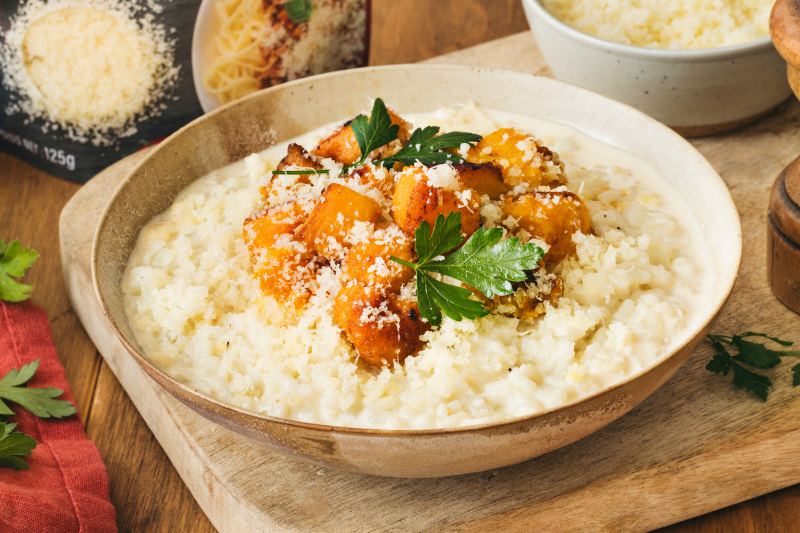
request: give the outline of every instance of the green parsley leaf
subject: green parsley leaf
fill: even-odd
[[[396,162],[400,162],[406,165],[413,165],[418,162],[427,166],[446,163],[459,163],[465,161],[460,155],[439,151],[446,149],[459,147],[465,143],[472,146],[483,138],[476,134],[461,132],[450,132],[437,137],[433,137],[439,132],[439,127],[430,126],[414,131],[406,144],[396,153],[379,161],[386,167],[391,167]]]
[[[719,352],[714,355],[705,368],[710,371],[717,374],[722,374],[723,376],[727,376],[731,368],[732,364],[731,356],[727,352],[723,353],[719,353]]]
[[[372,111],[369,118],[364,115],[359,115],[352,121],[350,125],[358,143],[361,153],[361,159],[349,167],[358,166],[364,163],[367,157],[372,151],[385,145],[393,141],[398,138],[399,126],[391,123],[391,118],[385,105],[381,98],[377,98],[374,103]]]
[[[426,270],[446,275],[462,281],[479,290],[488,298],[492,298],[496,295],[507,295],[514,292],[510,281],[524,281],[526,277],[525,271],[537,269],[544,254],[543,249],[531,243],[520,245],[519,238],[510,238],[498,244],[504,232],[499,228],[485,229],[480,227],[463,246],[440,261],[434,262],[426,266]]]
[[[18,302],[28,299],[32,286],[23,284],[13,279],[12,276],[18,278],[24,276],[25,272],[40,255],[30,248],[22,248],[17,239],[8,244],[0,237],[0,300],[12,302]]]
[[[457,132],[450,132],[431,138],[426,144],[427,149],[435,151],[454,148],[460,148],[461,145],[466,143],[471,147],[481,140],[483,136],[475,134],[455,131]]]
[[[314,9],[311,0],[289,0],[284,5],[287,14],[293,22],[298,23],[306,22],[310,17]]]
[[[417,275],[417,291],[421,317],[425,318],[433,325],[441,325],[442,317],[439,309],[455,321],[460,321],[464,318],[472,320],[489,314],[480,302],[468,298],[473,295],[470,290],[437,280],[426,273],[418,270]]]
[[[733,375],[733,384],[738,388],[750,390],[752,392],[763,401],[767,402],[768,390],[772,385],[771,380],[765,376],[749,371],[734,360],[732,361]]]
[[[461,233],[460,212],[454,212],[445,217],[441,214],[437,217],[432,232],[428,223],[424,221],[415,232],[415,247],[418,257],[418,263],[411,263],[390,255],[390,259],[416,271],[417,293],[421,316],[433,325],[441,325],[442,317],[440,310],[454,320],[475,319],[489,314],[480,302],[470,299],[472,291],[440,281],[427,274],[433,272],[448,276],[468,284],[489,297],[509,294],[514,291],[509,281],[522,281],[526,279],[525,270],[536,269],[544,253],[542,249],[532,244],[519,245],[519,239],[513,238],[497,244],[502,237],[502,230],[494,228],[487,231],[481,228],[466,241],[461,248],[443,259],[434,259],[461,245],[464,237]]]
[[[37,444],[34,438],[19,432],[12,432],[17,424],[7,424],[0,421],[0,468],[10,468],[16,470],[26,470],[30,468],[28,464],[21,458],[30,455]]]
[[[428,280],[434,279],[420,270],[416,272],[417,288],[417,297],[420,310],[420,314],[423,319],[427,320],[430,324],[435,326],[441,324],[442,320],[442,315],[439,307],[433,299],[428,282]]]
[[[733,336],[733,343],[737,348],[739,352],[738,358],[744,363],[750,366],[760,369],[766,369],[774,367],[782,361],[775,351],[769,350],[762,344],[755,343],[743,340],[740,336]]]
[[[39,365],[39,359],[19,369],[13,369],[0,380],[0,415],[14,415],[13,411],[2,400],[14,402],[41,418],[48,418],[52,417],[59,418],[74,414],[76,410],[69,401],[55,399],[63,394],[62,390],[51,387],[45,388],[28,388],[22,386],[32,378]]]
[[[725,376],[733,369],[733,384],[739,388],[750,390],[763,401],[767,400],[769,389],[772,385],[772,381],[767,377],[748,370],[744,365],[759,369],[767,369],[772,368],[780,364],[782,356],[791,356],[800,355],[800,351],[778,351],[769,349],[765,345],[744,340],[747,337],[761,337],[786,347],[790,346],[794,343],[763,334],[748,331],[740,335],[707,335],[716,352],[705,368],[710,371]],[[793,386],[800,386],[800,364],[793,367]],[[734,348],[738,351],[738,355],[731,355],[730,350]]]
[[[771,337],[765,334],[761,333],[757,333],[748,331],[740,335],[732,337],[732,339],[739,338],[749,337],[753,337],[753,336],[766,338],[780,345],[787,347],[792,346],[793,342],[791,341],[784,341],[775,337]]]
[[[464,235],[461,233],[460,212],[456,212],[446,218],[440,214],[435,221],[433,230],[432,232],[428,221],[423,221],[415,231],[415,247],[418,257],[418,263],[426,263],[431,259],[447,252],[460,245],[464,239]]]

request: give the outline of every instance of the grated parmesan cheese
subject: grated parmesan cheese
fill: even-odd
[[[11,94],[11,101],[4,111],[8,114],[23,113],[31,120],[43,119],[43,132],[62,130],[70,140],[102,146],[112,145],[117,138],[128,137],[137,133],[136,123],[161,114],[160,101],[171,96],[179,77],[179,68],[174,67],[174,41],[167,38],[165,28],[154,22],[154,15],[162,9],[154,0],[138,3],[115,0],[35,0],[24,4],[12,19],[0,56],[4,85]]]
[[[618,0],[611,2],[604,0],[541,0],[542,6],[555,17],[572,27],[587,34],[618,43],[651,48],[674,49],[702,49],[743,43],[769,36],[768,20],[773,0],[673,0],[669,2],[660,2],[656,0]]]
[[[431,187],[453,190],[460,190],[462,186],[454,167],[448,164],[436,165],[438,166],[427,167],[424,174],[428,181]],[[417,177],[418,180],[422,178],[422,174],[418,174]]]

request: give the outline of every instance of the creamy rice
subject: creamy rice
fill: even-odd
[[[667,2],[652,0],[616,0],[612,2],[604,0],[540,0],[543,7],[559,20],[580,31],[600,38],[619,43],[652,48],[677,49],[699,49],[746,43],[769,35],[768,20],[774,0],[671,0]]]
[[[172,207],[143,227],[123,279],[126,308],[137,340],[146,356],[170,375],[201,392],[225,402],[270,416],[341,426],[394,429],[428,429],[488,423],[531,414],[569,403],[601,390],[654,364],[674,346],[706,305],[710,264],[693,216],[651,167],[626,153],[561,124],[467,105],[427,115],[403,116],[417,126],[436,124],[446,131],[470,131],[485,135],[502,126],[515,126],[532,134],[559,153],[566,166],[570,188],[584,199],[591,212],[596,236],[576,234],[577,253],[554,268],[564,281],[564,295],[531,325],[521,325],[517,319],[498,315],[458,322],[445,317],[441,326],[425,334],[424,350],[394,368],[373,368],[357,360],[352,346],[342,337],[332,318],[333,300],[342,284],[329,267],[320,269],[320,289],[303,317],[289,316],[272,298],[259,295],[242,232],[243,219],[264,206],[259,188],[286,152],[287,142],[200,178],[179,195]],[[311,148],[325,131],[320,129],[294,141]],[[497,223],[500,215],[485,205],[481,220],[486,227]]]

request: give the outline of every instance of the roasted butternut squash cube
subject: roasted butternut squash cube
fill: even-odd
[[[318,157],[332,159],[344,165],[350,165],[359,160],[361,156],[360,149],[355,135],[350,126],[350,120],[329,136],[318,143],[311,153]]]
[[[376,223],[381,217],[381,208],[376,201],[349,188],[338,184],[330,184],[317,201],[306,222],[298,229],[297,236],[312,249],[330,260],[343,259],[349,246],[344,238],[352,231],[356,222]]]
[[[553,187],[566,183],[566,177],[564,173],[564,167],[557,154],[553,152],[530,136],[511,128],[503,128],[485,137],[470,149],[466,158],[468,162],[477,163],[493,162],[502,169],[503,180],[508,187],[513,188],[523,183],[527,183],[532,189],[543,185]]]
[[[398,114],[391,109],[387,108],[388,113],[391,119],[392,124],[399,125],[398,138],[403,144],[410,138],[410,125]]]
[[[480,195],[488,195],[492,200],[496,200],[503,194],[508,192],[509,188],[505,183],[503,179],[502,170],[499,166],[491,162],[481,163],[474,163],[466,162],[453,165],[456,170],[459,181],[466,187],[473,189]]]
[[[301,145],[292,142],[287,149],[287,154],[278,165],[276,170],[284,170],[293,168],[298,169],[312,169],[319,170],[323,167],[315,162]],[[269,184],[260,188],[260,192],[265,198],[269,198],[272,193],[275,186],[279,179],[285,179],[285,176],[276,176],[272,177]],[[303,175],[298,175],[293,177],[295,183],[301,183],[310,184],[309,176]]]
[[[313,169],[318,170],[323,169],[321,165],[315,161],[301,145],[292,142],[287,149],[287,154],[277,166],[277,170],[285,170],[292,167],[303,169]]]
[[[378,166],[368,164],[357,168],[350,171],[348,175],[348,180],[355,180],[358,184],[373,188],[381,192],[385,197],[389,198],[392,196],[394,188],[394,178],[388,169]]]
[[[578,195],[568,191],[533,192],[512,196],[507,196],[502,204],[503,213],[516,219],[516,223],[534,237],[546,242],[550,247],[544,257],[545,264],[556,264],[574,252],[576,246],[572,239],[572,235],[577,232],[587,234],[593,232],[590,213]]]
[[[300,312],[313,294],[313,284],[316,270],[318,266],[315,262],[315,253],[309,249],[305,243],[296,239],[294,233],[306,216],[303,206],[296,202],[287,202],[276,207],[258,212],[244,221],[243,235],[250,251],[254,274],[263,293],[274,298],[291,312]]]
[[[345,165],[350,165],[361,159],[361,152],[355,135],[350,125],[352,121],[348,121],[326,138],[320,141],[317,146],[312,152],[313,155],[324,158],[329,158]],[[409,138],[408,127],[407,123],[398,115],[391,110],[387,109],[389,113],[392,123],[399,126],[398,138],[402,144]],[[377,154],[372,154],[371,159],[378,159]]]
[[[372,366],[392,365],[403,362],[407,356],[416,354],[423,346],[420,336],[430,329],[430,325],[422,320],[416,302],[402,299],[394,293],[383,295],[379,290],[353,285],[342,289],[336,296],[334,304],[334,319],[356,350],[360,358]]]
[[[409,236],[413,236],[415,231],[423,222],[427,222],[433,228],[438,215],[447,215],[454,212],[461,212],[462,233],[468,238],[479,228],[480,220],[481,198],[475,190],[462,186],[454,173],[451,181],[438,175],[434,182],[445,186],[434,186],[425,173],[453,171],[452,166],[440,165],[443,169],[419,167],[408,167],[398,178],[392,200],[392,214],[397,225]]]
[[[395,224],[394,225],[386,229],[376,231],[371,239],[354,245],[350,251],[346,261],[347,274],[361,286],[383,288],[392,292],[398,292],[403,284],[411,280],[415,274],[413,270],[391,260],[389,256],[394,256],[412,263],[416,260],[413,241],[406,236]]]

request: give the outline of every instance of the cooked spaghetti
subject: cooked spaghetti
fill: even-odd
[[[366,0],[316,0],[313,4],[314,9],[308,21],[296,22],[291,19],[284,6],[284,0],[218,0],[214,7],[221,20],[221,28],[215,40],[219,54],[204,76],[205,88],[223,104],[259,90],[287,81],[319,73],[362,66],[366,63]]]

